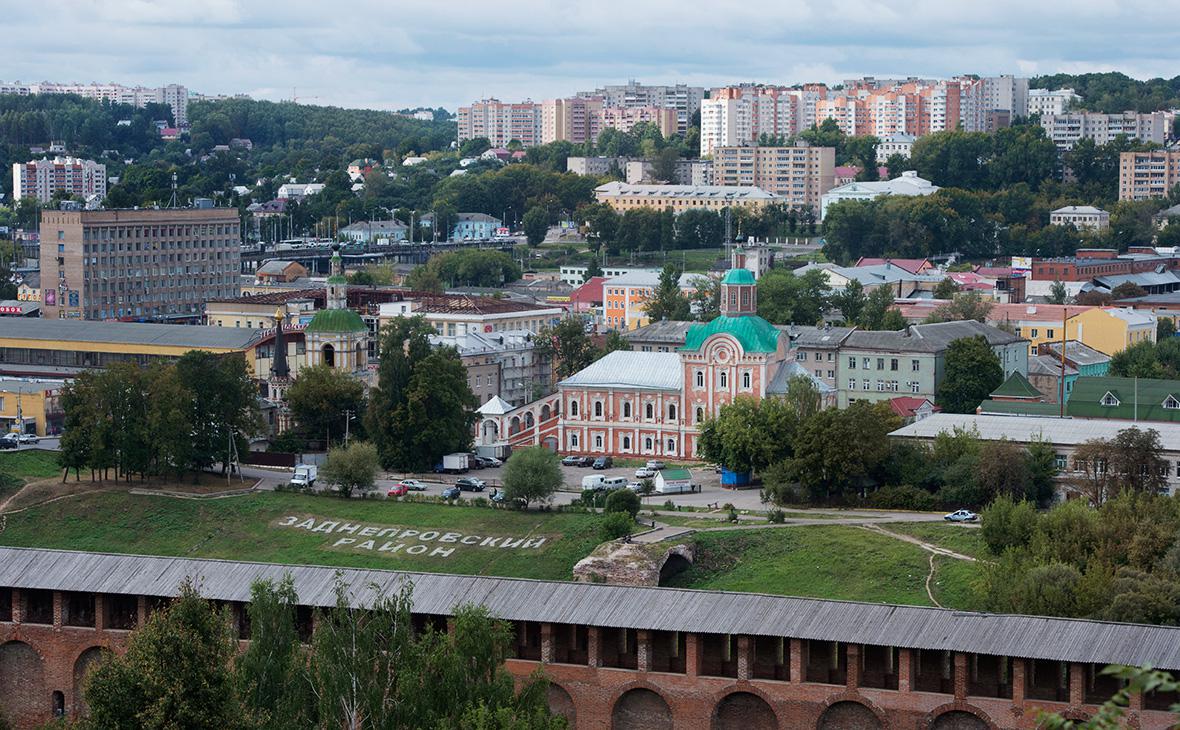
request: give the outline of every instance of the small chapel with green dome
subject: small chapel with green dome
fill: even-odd
[[[359,315],[347,307],[347,281],[344,275],[339,244],[333,247],[329,276],[327,280],[326,307],[315,314],[304,330],[306,349],[306,365],[311,366],[323,364],[346,372],[354,373],[366,370],[368,365],[367,344],[369,333],[368,327]]]

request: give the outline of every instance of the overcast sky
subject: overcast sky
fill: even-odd
[[[502,0],[476,3],[463,0],[81,0],[0,0],[4,47],[0,80],[109,81],[155,85],[176,81],[204,93],[246,93],[256,98],[289,99],[294,91],[309,103],[380,108],[456,106],[490,95],[504,100],[543,99],[633,79],[648,83],[684,82],[707,86],[744,81],[790,84],[811,81],[835,82],[856,76],[949,76],[961,73],[1034,75],[1043,73],[1118,70],[1140,78],[1180,75],[1179,0],[709,0]]]

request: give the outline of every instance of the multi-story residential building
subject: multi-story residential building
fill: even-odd
[[[813,147],[800,140],[791,146],[761,147],[728,146],[715,148],[713,152],[713,186],[753,186],[782,197],[785,203],[818,211],[822,195],[834,187],[835,149],[830,147]]]
[[[79,211],[42,211],[40,257],[43,317],[52,318],[111,319],[126,318],[151,320],[199,317],[206,298],[237,296],[240,291],[240,218],[233,208]]]
[[[400,221],[396,220],[380,220],[376,221],[360,221],[341,228],[338,233],[352,241],[362,243],[367,243],[379,241],[403,241],[407,239],[408,231],[408,226]]]
[[[1119,171],[1119,200],[1143,200],[1166,197],[1175,185],[1180,184],[1180,150],[1154,150],[1143,152],[1124,152],[1120,154]]]
[[[473,332],[455,336],[435,335],[430,338],[434,346],[455,348],[467,370],[469,386],[481,405],[497,396],[516,408],[553,392],[551,358],[539,352],[536,347],[536,332],[529,330],[503,330],[489,333]]]
[[[1037,115],[1042,117],[1049,115],[1061,115],[1067,112],[1073,104],[1082,99],[1072,88],[1054,90],[1042,89],[1033,89],[1028,92],[1028,116]]]
[[[562,265],[559,270],[559,277],[560,281],[576,286],[581,284],[585,281],[585,277],[588,267],[583,265]],[[632,268],[628,267],[606,266],[603,269],[603,278],[610,279],[625,276],[637,272],[658,273],[660,269]]]
[[[1039,121],[1048,136],[1060,150],[1069,150],[1082,138],[1092,139],[1096,145],[1107,144],[1121,135],[1144,142],[1164,143],[1168,135],[1168,117],[1163,112],[1139,113],[1129,111],[1119,114],[1107,114],[1091,112],[1068,113],[1042,116]]]
[[[838,202],[850,200],[872,200],[885,195],[921,196],[930,195],[941,189],[929,181],[919,177],[915,171],[904,171],[902,175],[891,180],[866,182],[854,182],[831,189],[821,196],[820,216],[822,220],[830,206]]]
[[[1049,221],[1051,225],[1071,225],[1080,230],[1100,230],[1110,227],[1110,216],[1108,212],[1092,206],[1066,206],[1055,210],[1050,213]]]
[[[489,297],[475,297],[460,295],[441,294],[419,296],[412,299],[378,304],[377,325],[382,328],[394,317],[421,315],[435,330],[437,334],[448,337],[462,336],[471,333],[491,333],[522,330],[537,332],[558,323],[565,312],[561,307],[527,303]]]
[[[654,179],[655,166],[651,160],[631,160],[626,163],[624,170],[625,179],[628,184],[648,184],[660,182],[669,182],[673,184],[696,186],[712,184],[713,174],[713,161],[706,159],[678,159],[673,163],[672,180],[668,181],[659,181]]]
[[[670,208],[676,213],[698,208],[718,211],[732,207],[758,208],[783,202],[782,198],[755,187],[704,186],[682,185],[630,185],[616,181],[599,186],[595,190],[596,201],[610,204],[616,211],[621,212],[637,208],[648,207],[659,210]]]
[[[636,270],[618,277],[610,278],[603,282],[603,315],[604,323],[608,328],[625,331],[632,330],[650,323],[646,310],[646,302],[650,299],[659,283],[660,274],[659,270]],[[701,274],[685,273],[680,275],[678,285],[683,292],[690,293],[695,289],[697,279],[702,278]]]
[[[85,200],[94,199],[100,202],[106,196],[107,188],[106,166],[91,160],[68,157],[57,157],[51,160],[47,159],[35,160],[23,164],[15,162],[12,167],[13,183],[13,199],[34,198],[43,203],[50,201],[54,193],[62,191]]]
[[[676,109],[667,107],[643,106],[645,107],[609,107],[601,109],[599,113],[601,129],[613,128],[623,132],[630,132],[638,123],[649,123],[655,125],[664,137],[675,136],[678,132],[678,118]]]
[[[1131,346],[1146,341],[1155,343],[1157,334],[1157,318],[1152,312],[1121,307],[1095,307],[1070,318],[1067,323],[1065,340],[1077,340],[1098,351],[1111,356]]]
[[[456,222],[451,232],[450,240],[454,241],[473,240],[487,240],[493,238],[497,230],[502,224],[501,220],[492,216],[482,213],[457,213]]]
[[[687,130],[691,117],[700,109],[705,93],[704,88],[680,84],[668,86],[640,84],[634,81],[621,85],[608,85],[591,92],[579,92],[576,96],[589,97],[599,97],[603,99],[605,108],[635,108],[650,107],[675,109],[677,117],[677,134],[684,134]]]
[[[880,164],[884,164],[894,155],[900,155],[906,159],[910,158],[913,145],[916,139],[913,135],[903,134],[897,134],[881,138],[876,148],[876,161]]]
[[[838,404],[842,408],[860,399],[875,402],[888,400],[899,395],[919,396],[933,401],[945,373],[945,353],[951,342],[964,337],[983,336],[1001,363],[1005,378],[1015,372],[1027,375],[1029,351],[1027,340],[999,329],[971,320],[932,324],[912,325],[901,331],[854,331],[846,338],[840,348],[837,365]]]
[[[567,158],[567,171],[581,175],[587,175],[600,176],[609,174],[614,167],[622,171],[631,159],[626,157],[617,157],[597,156],[593,157],[577,156],[571,156]]]
[[[603,126],[603,100],[599,97],[572,97],[546,100],[541,103],[541,143],[545,144],[557,141],[566,141],[578,144],[596,141]]]
[[[525,147],[541,144],[542,136],[542,112],[541,105],[527,100],[519,103],[505,103],[491,97],[457,109],[458,142],[476,138],[486,138],[493,148],[506,147],[508,143],[515,140]]]
[[[113,83],[105,84],[91,83],[87,84],[43,82],[24,84],[17,82],[9,84],[0,82],[0,94],[10,93],[22,95],[45,94],[74,94],[91,99],[131,105],[141,108],[150,103],[167,104],[171,108],[175,125],[180,127],[187,126],[187,104],[190,96],[187,87],[177,84],[170,84],[159,87],[128,86]]]
[[[753,107],[751,100],[729,90],[722,90],[721,94],[710,97],[702,102],[701,109],[700,154],[704,157],[710,156],[716,148],[748,144],[757,137],[754,132]]]

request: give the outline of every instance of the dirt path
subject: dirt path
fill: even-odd
[[[864,529],[913,544],[936,555],[940,555],[970,562],[978,562],[976,558],[946,549],[921,540],[913,536],[898,533],[885,529],[877,523],[858,525]]]

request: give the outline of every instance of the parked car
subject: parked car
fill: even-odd
[[[455,484],[461,491],[468,491],[479,492],[485,489],[486,483],[482,480],[475,478],[464,477],[457,480]]]
[[[610,468],[613,466],[613,459],[609,456],[600,456],[595,459],[592,464],[592,468],[596,470],[602,470]]]
[[[396,483],[388,490],[387,495],[389,497],[399,497],[406,496],[410,490],[402,483]]]
[[[19,444],[18,440],[13,435],[7,435],[0,438],[0,449],[14,449],[18,448]]]
[[[458,499],[461,494],[460,488],[456,486],[443,488],[441,495],[444,499]]]
[[[649,460],[646,464],[646,468],[654,472],[662,470],[666,468],[665,462],[658,460]]]
[[[654,477],[655,471],[648,466],[644,466],[635,470],[634,475],[635,479],[646,479]]]
[[[491,457],[477,455],[473,458],[480,468],[494,468],[502,466],[503,462],[499,459]]]
[[[973,522],[978,520],[978,515],[971,511],[965,509],[961,509],[943,516],[945,520],[955,522]]]
[[[26,434],[19,434],[17,437],[19,443],[24,444],[34,444],[39,443],[39,437],[35,434],[24,433]]]
[[[415,479],[404,479],[397,483],[403,486],[409,491],[426,491],[427,488],[425,484],[419,480]]]
[[[582,467],[590,465],[590,461],[588,457],[576,456],[571,455],[563,458],[561,462],[563,466],[573,466]]]

